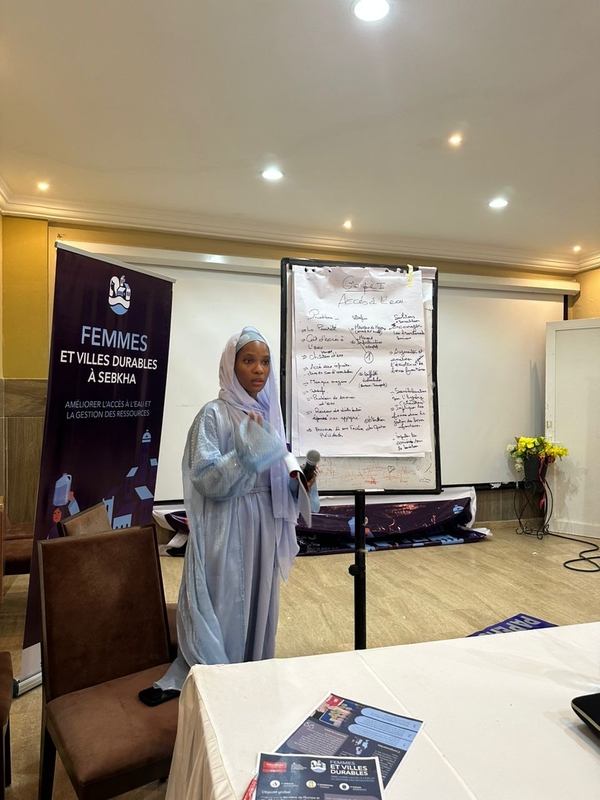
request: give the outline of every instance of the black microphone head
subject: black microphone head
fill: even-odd
[[[307,464],[311,464],[312,466],[316,466],[320,461],[321,457],[319,452],[311,449],[306,454],[306,460]]]

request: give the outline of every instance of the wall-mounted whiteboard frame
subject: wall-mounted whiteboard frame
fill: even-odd
[[[431,303],[424,303],[426,342],[428,366],[429,408],[433,452],[417,457],[358,457],[354,456],[323,458],[320,463],[319,487],[322,492],[345,492],[363,489],[373,492],[386,492],[392,494],[427,494],[440,493],[442,489],[439,440],[439,419],[437,389],[437,268],[420,266],[415,268],[429,284]],[[292,366],[293,284],[292,277],[294,269],[306,269],[317,270],[340,267],[353,271],[358,275],[368,269],[380,269],[392,272],[409,272],[409,265],[392,266],[379,264],[316,260],[312,259],[283,259],[281,263],[281,336],[280,365],[282,405],[286,422],[287,435],[294,452],[294,444],[290,419],[294,387],[292,383]]]
[[[546,323],[563,320],[565,298],[560,294],[489,289],[485,286],[471,288],[440,286],[438,302],[438,383],[440,410],[440,443],[444,486],[474,484],[482,488],[513,487],[520,477],[506,449],[516,436],[537,436],[544,431],[545,349]]]

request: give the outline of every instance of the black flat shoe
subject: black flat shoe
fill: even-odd
[[[183,542],[185,543],[179,547],[173,547],[167,548],[166,552],[169,556],[174,557],[184,557],[186,550],[187,546],[187,542]]]
[[[174,689],[164,690],[159,688],[151,687],[138,692],[138,696],[141,702],[151,707],[156,706],[175,698],[179,696],[180,692]]]

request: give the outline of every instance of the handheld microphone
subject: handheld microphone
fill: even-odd
[[[304,474],[307,482],[311,480],[314,475],[319,462],[320,462],[321,457],[319,452],[315,450],[309,450],[306,454],[306,460],[302,468]]]

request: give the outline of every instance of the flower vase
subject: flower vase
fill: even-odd
[[[524,474],[525,480],[531,484],[531,488],[536,492],[540,492],[544,491],[544,485],[548,464],[546,459],[541,459],[536,456],[531,456],[524,459]]]

